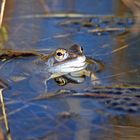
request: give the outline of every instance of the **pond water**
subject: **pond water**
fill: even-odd
[[[86,78],[84,82],[79,84],[68,83],[66,86],[60,86],[52,79],[47,82],[47,88],[43,81],[50,76],[46,71],[40,72],[45,67],[33,63],[39,58],[35,57],[12,59],[1,63],[0,68],[0,78],[9,83],[9,88],[4,90],[6,109],[11,135],[14,140],[66,140],[71,140],[75,139],[80,140],[111,140],[115,139],[126,140],[138,140],[140,136],[140,90],[139,86],[140,82],[140,65],[139,61],[140,55],[140,42],[139,35],[131,31],[135,23],[134,19],[129,10],[123,5],[121,1],[109,0],[103,0],[99,1],[95,0],[88,0],[84,1],[80,0],[27,0],[12,0],[7,2],[3,27],[6,31],[1,33],[1,47],[9,48],[15,50],[35,50],[44,54],[49,54],[58,48],[64,48],[68,49],[72,44],[78,44],[82,46],[86,55],[101,61],[105,64],[105,69],[101,72],[96,74],[102,83],[98,86],[93,86],[89,78]],[[1,126],[6,134],[2,114],[1,115]]]

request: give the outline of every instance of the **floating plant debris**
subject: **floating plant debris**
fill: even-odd
[[[0,60],[4,61],[12,58],[23,57],[36,56],[40,56],[40,54],[34,51],[18,51],[7,49],[1,49],[0,52],[1,50],[0,55]]]

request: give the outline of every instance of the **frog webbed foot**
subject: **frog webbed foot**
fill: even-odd
[[[94,86],[102,84],[101,83],[99,79],[95,79],[97,80],[91,80],[91,81]]]
[[[91,76],[91,81],[94,86],[96,85],[100,85],[101,83],[99,78],[93,73],[92,72],[90,78]]]

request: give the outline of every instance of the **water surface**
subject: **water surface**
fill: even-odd
[[[56,82],[52,79],[47,82],[47,92],[44,84],[44,80],[49,74],[45,71],[44,73],[40,73],[44,66],[36,65],[32,63],[38,59],[36,57],[12,59],[5,62],[1,62],[0,71],[1,78],[6,80],[9,84],[10,88],[5,90],[4,93],[8,118],[12,137],[16,140],[29,140],[34,139],[49,140],[54,139],[61,140],[65,139],[70,140],[75,139],[84,140],[101,139],[105,140],[112,139],[120,139],[139,140],[140,122],[139,118],[140,108],[140,94],[139,84],[140,78],[139,61],[139,43],[140,45],[139,35],[134,36],[132,32],[127,32],[126,29],[130,29],[134,24],[134,18],[127,14],[127,9],[122,11],[122,17],[118,17],[122,4],[117,1],[107,0],[98,1],[96,0],[92,1],[90,0],[84,1],[80,0],[66,1],[62,0],[48,1],[37,1],[33,0],[25,1],[12,0],[6,4],[8,8],[5,14],[4,26],[7,32],[7,38],[1,41],[2,47],[10,48],[18,50],[36,50],[48,54],[58,48],[67,48],[76,43],[82,46],[86,55],[102,61],[105,65],[105,70],[96,74],[100,79],[101,83],[100,87],[94,86],[91,83],[90,79],[88,77],[82,84],[68,84],[65,86],[58,86]],[[53,95],[63,93],[62,96],[55,96],[51,98],[47,98],[34,100],[39,97],[48,94]],[[118,28],[114,31],[95,32],[96,28],[101,28],[105,29],[110,28]],[[83,14],[78,17],[67,17],[63,13],[70,13]],[[68,96],[74,93],[86,94],[85,93],[91,94],[94,96]],[[1,123],[4,130],[5,130],[4,124],[1,117]],[[59,18],[55,15],[61,13]],[[51,18],[46,15],[51,13]],[[114,5],[118,5],[119,9]]]

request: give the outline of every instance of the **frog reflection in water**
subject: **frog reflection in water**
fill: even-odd
[[[45,57],[47,56],[42,57],[43,60],[47,61],[46,64],[48,66],[48,70],[51,74],[51,75],[47,81],[50,79],[54,78],[56,82],[60,85],[64,85],[68,83],[68,81],[75,83],[80,83],[84,81],[84,79],[86,76],[91,78],[92,83],[95,85],[100,83],[99,79],[98,78],[93,71],[88,70],[87,67],[90,64],[94,65],[98,65],[100,68],[101,69],[103,68],[103,64],[102,63],[98,61],[85,56],[83,52],[83,48],[80,46],[75,44],[68,49],[70,50],[62,49],[57,49],[54,53],[49,56]]]

